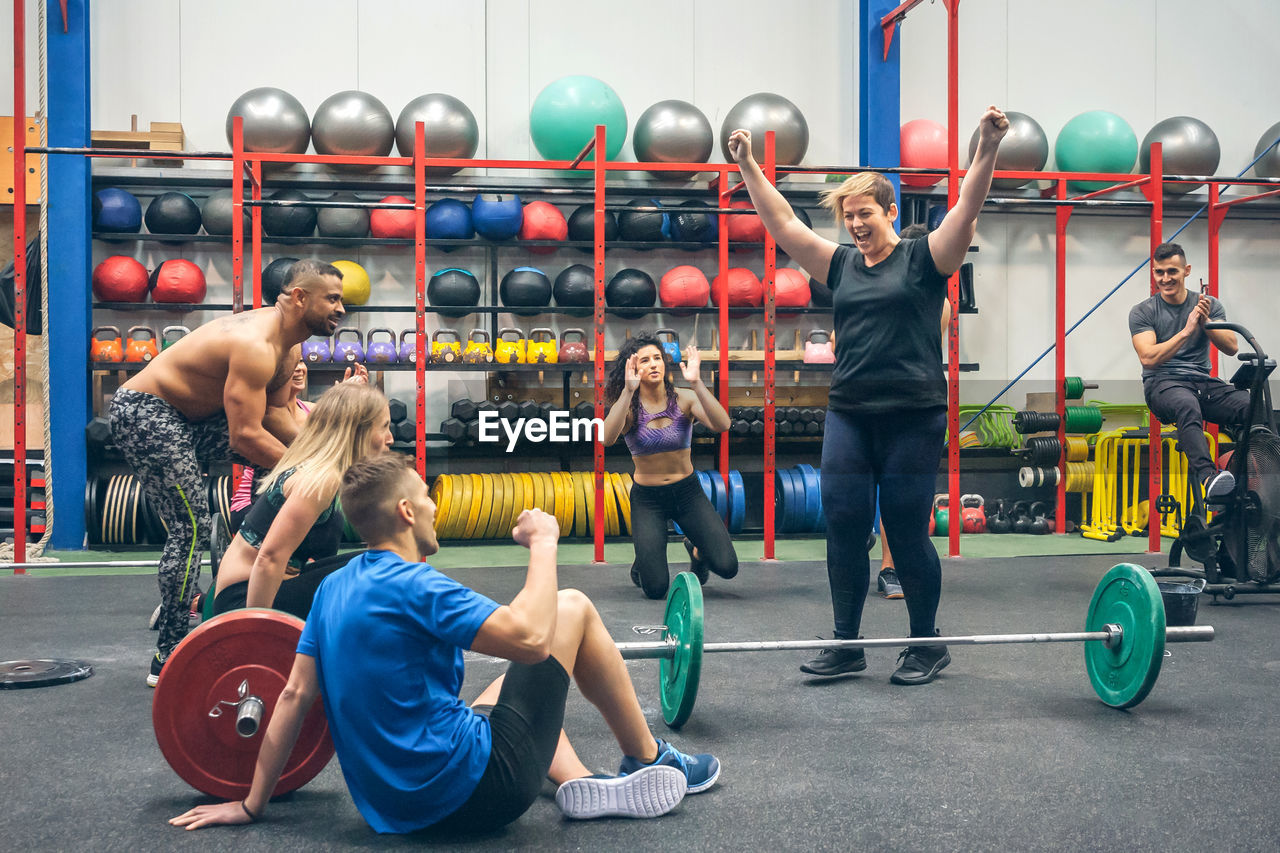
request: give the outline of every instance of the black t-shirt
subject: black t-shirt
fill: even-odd
[[[938,272],[928,247],[928,237],[901,240],[886,259],[868,268],[861,253],[847,244],[837,247],[826,280],[833,293],[836,356],[829,398],[830,409],[854,415],[947,405],[947,387],[940,360],[941,340],[940,322],[942,301],[946,295],[947,277]]]
[[[1155,331],[1157,344],[1171,340],[1185,326],[1190,314],[1198,303],[1199,294],[1188,291],[1182,305],[1171,305],[1157,293],[1134,306],[1129,313],[1129,328],[1131,336],[1147,331]],[[1201,328],[1172,356],[1160,365],[1143,369],[1143,379],[1181,377],[1206,377],[1210,376],[1209,341],[1207,333]],[[1226,321],[1226,312],[1221,302],[1210,296],[1210,321]]]

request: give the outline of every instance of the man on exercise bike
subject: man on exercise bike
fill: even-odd
[[[1203,327],[1210,321],[1226,321],[1226,313],[1221,302],[1210,295],[1189,293],[1185,280],[1191,269],[1181,245],[1163,242],[1152,253],[1152,266],[1157,292],[1133,307],[1128,317],[1133,346],[1142,364],[1144,396],[1149,409],[1162,421],[1176,424],[1179,445],[1203,490],[1205,501],[1221,500],[1232,493],[1235,483],[1232,473],[1218,469],[1203,432],[1204,419],[1222,425],[1239,426],[1248,419],[1250,394],[1210,375],[1209,342],[1230,357],[1239,350],[1235,332],[1223,329],[1208,330]]]

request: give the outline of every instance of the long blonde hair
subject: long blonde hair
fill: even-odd
[[[387,399],[378,389],[363,383],[341,382],[324,392],[314,406],[297,436],[268,475],[263,478],[258,490],[260,495],[270,489],[287,470],[296,469],[289,479],[292,494],[330,495],[338,493],[343,473],[354,463],[366,455],[370,435],[387,409]]]

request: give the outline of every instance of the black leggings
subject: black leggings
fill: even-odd
[[[1144,382],[1144,395],[1152,413],[1164,423],[1175,423],[1177,431],[1179,447],[1186,456],[1197,482],[1203,482],[1217,470],[1217,464],[1210,452],[1204,429],[1204,420],[1226,426],[1241,426],[1249,417],[1250,392],[1238,389],[1218,378],[1206,376],[1202,378],[1182,377],[1152,378]]]
[[[632,570],[639,577],[642,590],[650,599],[661,599],[666,595],[670,580],[667,558],[668,520],[675,520],[698,551],[699,558],[710,571],[724,578],[732,578],[738,573],[738,559],[724,522],[704,493],[695,473],[679,481],[661,486],[645,486],[635,482],[630,493],[631,511],[631,527],[636,558]]]
[[[911,637],[932,636],[941,587],[941,563],[928,535],[927,521],[933,498],[946,425],[946,409],[930,409],[854,416],[830,410],[824,428],[821,475],[822,502],[827,524],[827,560],[837,638],[856,639],[869,586],[870,566],[866,544],[876,511],[878,486],[882,527],[892,544],[894,561],[909,614]]]
[[[299,575],[282,581],[271,608],[292,614],[305,621],[308,617],[316,592],[321,582],[330,574],[344,566],[363,552],[351,552],[313,561],[307,565]],[[247,607],[248,580],[232,584],[218,592],[213,603],[213,613],[217,615],[230,611]]]

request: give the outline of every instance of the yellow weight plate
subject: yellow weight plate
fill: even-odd
[[[454,517],[454,521],[450,528],[451,538],[463,538],[472,500],[473,488],[469,474],[460,474],[455,476],[458,484],[458,491],[455,496],[457,500],[457,511]]]
[[[618,501],[620,516],[620,526],[623,530],[623,535],[631,535],[630,506],[629,493],[622,475],[615,473],[612,477],[616,496]]]
[[[437,508],[435,522],[437,537],[442,537],[450,515],[450,489],[448,483],[448,475],[441,474],[436,477],[431,487],[430,496]]]
[[[570,477],[574,494],[575,506],[574,535],[578,537],[585,537],[587,533],[587,524],[588,518],[585,501],[584,485],[579,472],[570,472]]]
[[[480,539],[484,538],[490,515],[492,511],[493,485],[491,475],[487,474],[478,474],[480,481],[480,497],[476,523],[471,533],[471,538]]]
[[[120,502],[117,494],[122,475],[112,475],[109,480],[102,503],[102,534],[101,541],[105,544],[118,544],[116,519]]]
[[[510,538],[510,531],[513,526],[512,519],[518,505],[522,499],[520,478],[517,474],[504,473],[503,477],[505,493],[503,503],[503,509],[495,536],[499,539],[506,540]]]
[[[501,473],[486,474],[491,483],[491,502],[486,522],[480,534],[480,538],[491,539],[495,537],[502,510],[504,487]]]
[[[511,530],[514,526],[515,520],[523,509],[524,495],[524,480],[521,474],[515,473],[509,475],[511,479],[511,505],[506,517],[504,529],[501,534],[501,538],[505,539],[509,538]]]
[[[580,472],[587,515],[586,535],[593,536],[596,522],[595,511],[595,501],[594,474],[591,472]]]
[[[564,507],[564,497],[559,486],[558,472],[548,472],[543,474],[548,495],[549,512],[553,515],[559,527],[562,520]]]
[[[137,478],[130,476],[131,486],[129,504],[129,527],[130,543],[135,544],[140,542],[138,525],[142,499],[142,484]]]
[[[616,497],[612,485],[611,475],[606,471],[602,476],[602,485],[606,510],[608,536],[620,536],[618,511]]]
[[[546,511],[546,507],[548,502],[545,485],[545,477],[539,472],[531,472],[531,478],[533,483],[535,499],[533,503],[533,507]]]
[[[566,472],[558,472],[556,476],[557,482],[557,489],[562,498],[563,514],[558,520],[562,535],[568,535],[572,529],[575,499],[570,478]]]
[[[516,522],[522,512],[532,507],[535,497],[533,478],[527,473],[520,473],[520,477],[522,484],[522,500],[513,515],[512,524],[513,528]]]
[[[465,501],[466,507],[466,522],[460,535],[464,538],[472,538],[482,504],[483,484],[480,475],[473,473],[466,475],[470,483],[471,491],[469,499]]]

